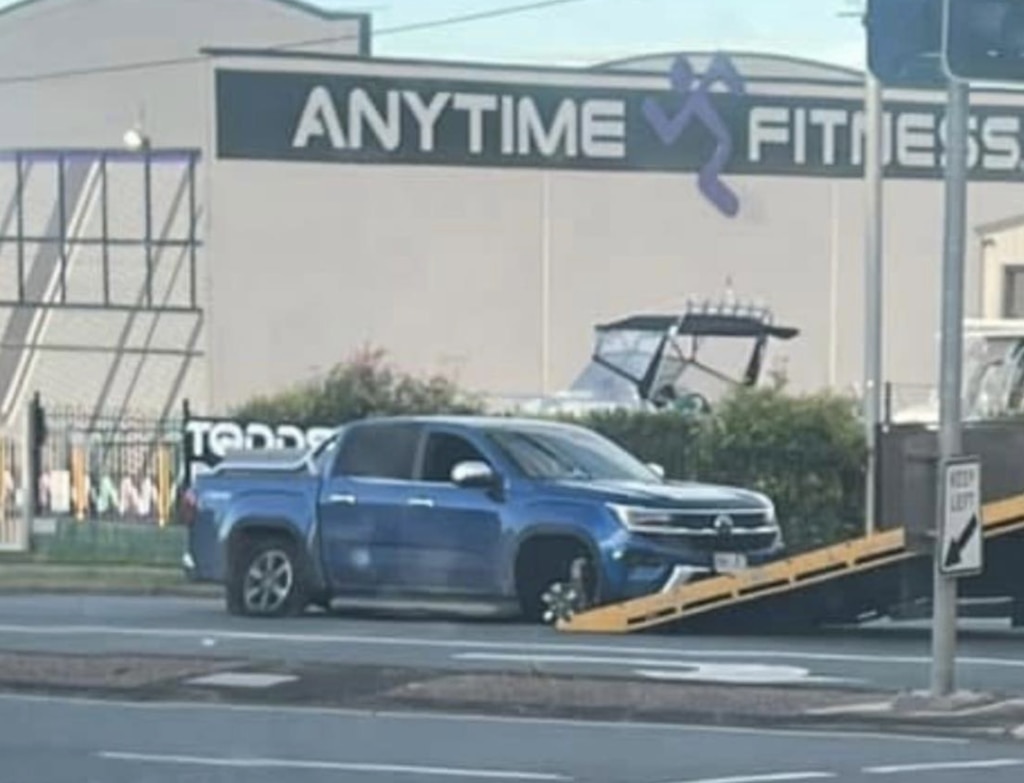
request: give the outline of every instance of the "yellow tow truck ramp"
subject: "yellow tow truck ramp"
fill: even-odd
[[[905,569],[916,569],[930,575],[930,560],[907,547],[905,529],[898,528],[812,551],[734,574],[712,577],[662,592],[588,610],[558,622],[558,629],[566,632],[627,633],[743,610],[764,614],[769,605],[774,605],[769,614],[784,620],[788,609],[795,609],[798,602],[802,613],[820,621],[844,619],[841,606],[855,605],[857,600],[846,602],[845,597],[855,594],[869,603],[890,599],[897,600]],[[1024,542],[1024,495],[983,505],[982,519],[987,549],[991,549],[994,542],[1011,536]],[[1024,572],[1024,560],[1019,566]]]

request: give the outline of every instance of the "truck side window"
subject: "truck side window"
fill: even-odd
[[[427,442],[422,470],[422,480],[429,482],[450,482],[452,469],[462,461],[487,461],[480,452],[471,442],[460,436],[448,433],[430,433]]]
[[[354,426],[343,438],[332,475],[340,476],[411,480],[420,430],[419,426],[403,424],[374,424]]]

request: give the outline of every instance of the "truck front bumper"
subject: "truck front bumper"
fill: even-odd
[[[784,553],[784,546],[780,537],[767,546],[758,548],[718,547],[708,549],[683,546],[676,543],[668,547],[643,536],[627,535],[605,551],[605,572],[601,594],[601,603],[610,603],[672,590],[691,582],[727,573],[716,566],[716,554],[724,553],[741,555],[747,567],[756,567],[777,559]]]

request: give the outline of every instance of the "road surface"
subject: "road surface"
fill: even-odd
[[[660,783],[732,780],[738,783],[789,780],[991,783],[1019,783],[1024,773],[1024,748],[1019,744],[861,734],[841,734],[592,723],[566,721],[399,714],[204,705],[127,704],[38,697],[0,696],[0,780],[11,781],[134,783],[190,780],[259,783],[285,779],[299,783],[381,783],[416,780],[457,781]]]
[[[843,686],[897,690],[927,688],[930,656],[927,628],[824,632],[810,636],[718,637],[683,635],[603,636],[560,633],[549,628],[503,622],[373,618],[317,614],[293,619],[260,621],[227,616],[219,600],[194,599],[54,596],[4,596],[0,598],[0,650],[87,653],[151,653],[357,663],[470,670],[517,670],[531,668],[548,672],[681,679],[712,675],[736,681],[778,683],[829,683]],[[1024,634],[1007,629],[971,634],[959,647],[958,686],[969,690],[1024,694]]]

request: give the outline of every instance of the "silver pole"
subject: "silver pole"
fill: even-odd
[[[25,415],[22,425],[22,439],[20,453],[22,481],[22,511],[21,528],[19,532],[19,547],[22,552],[28,552],[31,547],[31,538],[36,514],[35,499],[39,484],[39,477],[35,471],[35,464],[33,458],[33,443],[38,434],[35,430],[33,418],[33,406],[30,402],[24,406]]]
[[[968,158],[969,85],[957,80],[950,80],[948,91],[944,235],[941,309],[941,354],[939,374],[940,420],[939,445],[940,466],[961,452],[962,341],[964,297],[964,275]],[[957,611],[957,579],[941,575],[942,538],[937,534],[934,561],[932,651],[933,661],[931,691],[934,698],[948,695],[954,691]],[[943,513],[943,472],[940,468],[937,481],[938,515]],[[936,519],[936,530],[941,530],[941,520]]]
[[[551,220],[550,216],[551,188],[549,173],[545,170],[541,173],[542,181],[542,236],[541,259],[541,370],[543,395],[551,394],[550,370],[551,334]]]
[[[839,290],[840,253],[840,183],[833,180],[830,184],[830,275],[829,298],[830,313],[829,330],[828,370],[828,385],[832,390],[837,386],[838,352]]]
[[[881,82],[869,72],[866,83],[865,110],[865,165],[864,170],[866,197],[865,254],[865,334],[863,384],[864,395],[863,412],[867,441],[867,459],[865,535],[871,535],[876,531],[877,487],[877,434],[882,402],[883,308],[883,279],[882,275],[883,243],[882,222],[883,216],[884,112]]]

